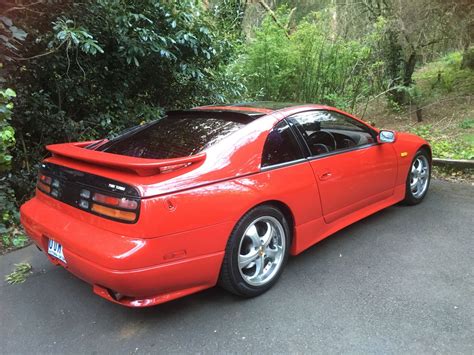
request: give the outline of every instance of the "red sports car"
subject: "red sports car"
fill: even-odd
[[[52,263],[60,265],[92,285],[95,293],[113,302],[132,307],[151,306],[184,296],[219,284],[230,292],[247,297],[260,295],[273,286],[281,274],[289,255],[296,255],[333,233],[379,210],[402,201],[410,205],[419,203],[426,195],[430,181],[431,151],[429,143],[414,135],[377,129],[346,113],[331,107],[316,105],[298,105],[261,102],[223,106],[208,106],[180,111],[170,111],[164,118],[132,129],[115,138],[89,142],[57,144],[46,147],[53,154],[41,164],[35,197],[21,207],[21,221],[27,232]]]

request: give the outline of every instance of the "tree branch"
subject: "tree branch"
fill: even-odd
[[[44,13],[30,8],[32,7],[43,3],[43,1],[41,0],[36,2],[25,6],[16,6],[9,8],[2,13],[6,14],[15,11],[22,11],[24,10],[34,12],[40,14]]]
[[[287,38],[290,38],[288,31],[288,29],[282,24],[281,24],[273,10],[270,7],[264,0],[260,0],[259,2],[262,6],[270,15],[278,26],[282,29],[283,29]]]
[[[66,42],[66,40],[65,40],[56,47],[46,52],[30,57],[25,58],[21,57],[12,57],[12,59],[19,61],[23,61],[30,60],[38,58],[52,54],[58,51]]]
[[[418,46],[421,48],[423,48],[431,45],[434,44],[438,43],[444,39],[442,38],[436,38],[438,39],[434,39],[426,43],[424,43]]]

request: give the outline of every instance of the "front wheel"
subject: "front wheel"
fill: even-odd
[[[404,202],[409,205],[414,205],[420,203],[426,195],[429,187],[431,175],[431,166],[429,157],[427,151],[423,149],[417,152],[412,162],[408,175],[406,183],[406,193],[405,197]]]
[[[227,290],[235,294],[246,297],[253,297],[262,294],[274,285],[281,274],[288,258],[290,243],[290,230],[284,215],[280,210],[270,205],[263,205],[255,208],[242,217],[233,230],[228,242],[219,280],[219,284]]]

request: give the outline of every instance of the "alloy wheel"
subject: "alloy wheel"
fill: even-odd
[[[238,259],[238,267],[241,275],[245,282],[253,286],[261,286],[266,284],[272,280],[278,272],[283,262],[286,246],[285,232],[283,227],[279,220],[270,216],[264,216],[256,219],[249,225],[240,241]]]
[[[426,191],[428,186],[430,169],[429,163],[427,158],[423,155],[419,155],[414,161],[411,168],[410,177],[410,189],[413,196],[418,199],[423,196]]]

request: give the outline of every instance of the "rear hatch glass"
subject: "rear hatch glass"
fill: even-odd
[[[245,125],[249,121],[241,116],[223,115],[219,113],[207,113],[195,112],[191,113],[169,115],[141,128],[133,130],[107,142],[96,149],[99,151],[135,157],[155,159],[170,159],[193,155],[209,147],[226,136],[236,131]]]

